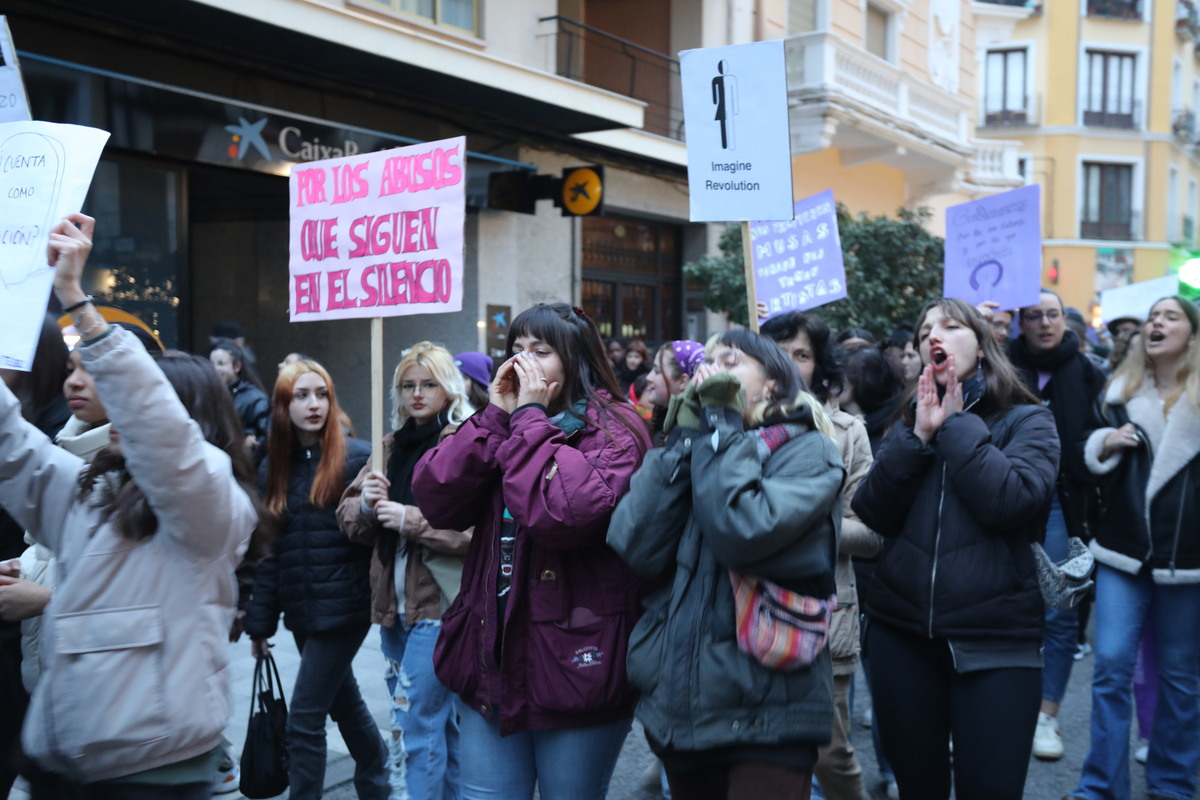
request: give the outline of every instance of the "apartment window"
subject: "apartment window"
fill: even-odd
[[[1141,0],[1087,0],[1087,10],[1089,16],[1099,16],[1123,19],[1141,19],[1142,15]]]
[[[866,9],[865,49],[870,53],[886,60],[889,58],[888,50],[889,14],[884,10],[868,2]]]
[[[1196,179],[1189,179],[1187,215],[1183,218],[1183,239],[1185,246],[1190,247],[1194,246],[1195,232],[1195,225],[1197,217],[1198,188]]]
[[[477,33],[478,5],[479,0],[373,0],[397,12],[417,16],[437,24],[450,26]]]
[[[1086,67],[1087,75],[1084,125],[1126,128],[1134,127],[1135,101],[1134,96],[1135,74],[1135,56],[1130,54],[1096,51],[1087,51],[1086,56]]]
[[[1178,203],[1179,187],[1179,170],[1174,166],[1169,167],[1168,181],[1167,214],[1168,225],[1167,238],[1168,242],[1177,242],[1180,238],[1180,224]]]
[[[1028,122],[1026,88],[1027,51],[1023,49],[988,52],[986,59],[984,100],[985,112],[985,125],[1022,125]]]
[[[1132,189],[1133,175],[1133,166],[1128,164],[1113,164],[1084,162],[1083,167],[1083,210],[1080,233],[1083,238],[1098,239],[1131,240],[1133,235]]]

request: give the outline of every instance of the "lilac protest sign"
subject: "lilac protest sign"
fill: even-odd
[[[290,177],[290,218],[289,306],[292,322],[454,312],[461,310],[464,261],[465,176],[466,138],[459,137],[382,151],[296,165]]]
[[[846,280],[833,191],[830,189],[794,203],[794,219],[783,221],[759,221],[750,224],[755,293],[757,301],[766,305],[769,315],[791,310],[806,310],[846,297]]]
[[[994,300],[1003,310],[1037,304],[1040,290],[1042,261],[1040,186],[1036,184],[947,208],[943,296],[961,299],[973,304]]]

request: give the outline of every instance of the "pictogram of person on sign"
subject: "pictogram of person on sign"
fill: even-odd
[[[727,61],[723,59],[718,62],[718,75],[712,79],[712,90],[713,102],[716,107],[715,119],[720,125],[722,149],[735,150],[735,141],[733,119],[738,113],[737,80],[735,76],[728,73],[729,66]]]

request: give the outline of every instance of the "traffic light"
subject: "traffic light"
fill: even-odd
[[[556,205],[560,205],[564,216],[580,216],[603,214],[604,167],[599,165],[590,166],[567,168],[563,170],[560,197],[556,199]]]
[[[1058,259],[1054,259],[1048,270],[1048,278],[1051,285],[1058,285],[1060,276]]]

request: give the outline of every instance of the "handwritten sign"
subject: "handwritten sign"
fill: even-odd
[[[29,107],[13,41],[5,17],[0,14],[0,123],[8,122],[27,121],[31,119]]]
[[[680,52],[681,83],[687,141],[691,221],[764,220],[791,219],[793,201],[786,70],[783,40],[768,41],[692,50]]]
[[[294,322],[452,312],[461,310],[464,261],[465,178],[466,144],[464,136],[394,149],[297,165],[290,176],[290,319]]]
[[[770,315],[791,310],[806,310],[846,297],[846,279],[833,191],[830,189],[794,203],[794,219],[785,221],[756,221],[750,225],[756,301],[766,304]]]
[[[1123,286],[1103,290],[1100,294],[1101,312],[1105,323],[1121,317],[1134,317],[1142,320],[1146,319],[1154,303],[1164,297],[1179,294],[1179,278],[1176,274]]]
[[[26,371],[30,370],[52,283],[53,271],[46,263],[50,229],[67,214],[80,211],[109,133],[92,128],[39,122],[0,123],[0,367]]]
[[[991,300],[1008,309],[1037,304],[1040,290],[1042,257],[1040,198],[1040,185],[1033,185],[948,208],[946,212],[944,295],[965,300],[973,304]]]

